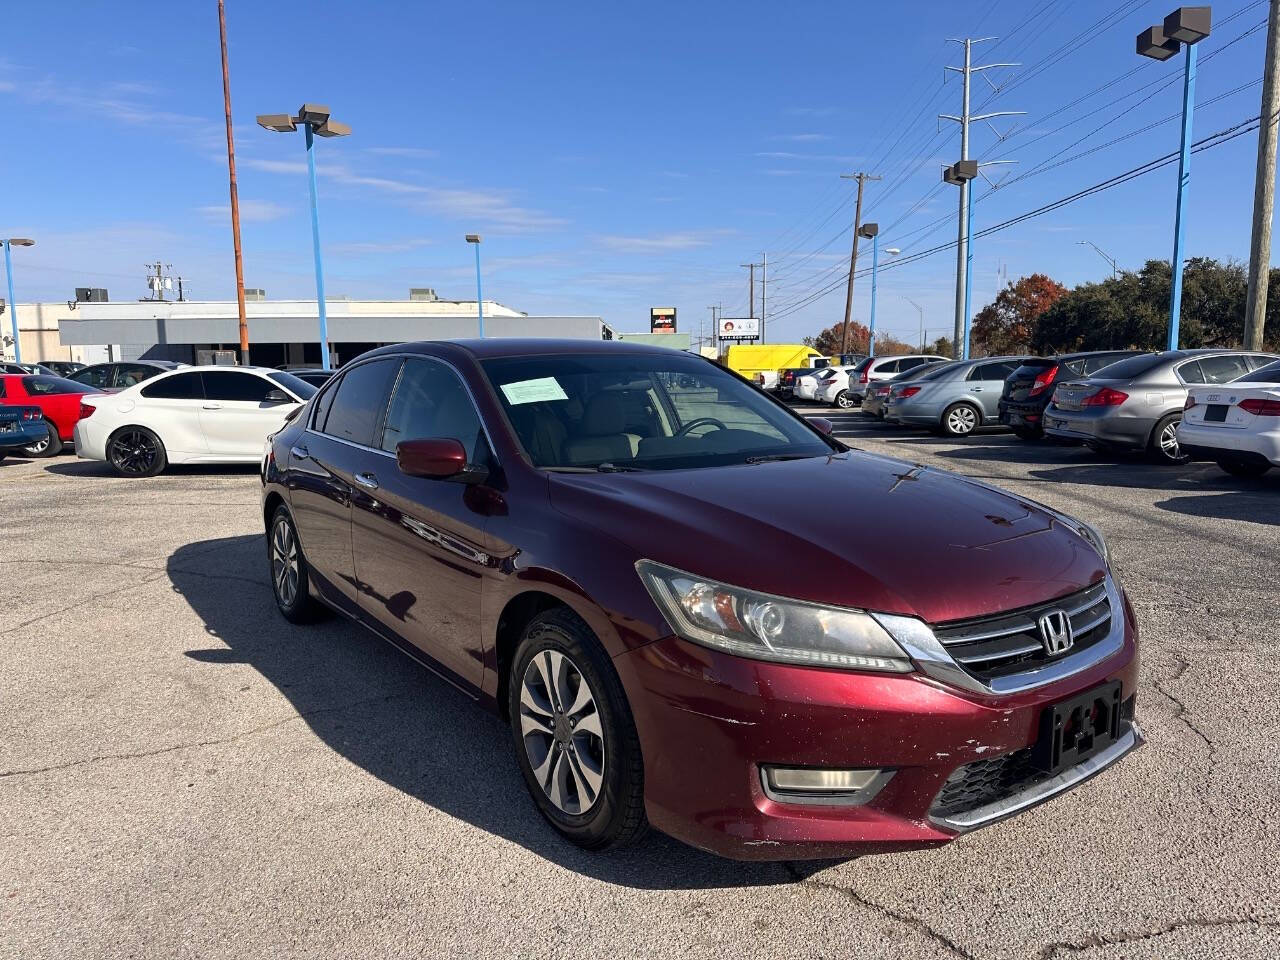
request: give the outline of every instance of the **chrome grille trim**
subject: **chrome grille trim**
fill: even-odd
[[[924,674],[942,683],[983,695],[1006,695],[1039,688],[1079,673],[1118,654],[1124,647],[1124,615],[1119,590],[1108,575],[1100,584],[1113,614],[1106,634],[1095,642],[1056,659],[1042,662],[1033,668],[984,680],[974,676],[960,664],[928,625],[917,618],[877,613],[872,615],[904,649]]]

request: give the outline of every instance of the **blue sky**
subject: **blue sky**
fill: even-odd
[[[843,317],[844,287],[805,304],[847,267],[853,187],[838,174],[864,168],[885,178],[867,186],[868,217],[882,224],[881,245],[913,253],[954,238],[956,193],[939,182],[939,168],[959,155],[955,126],[935,118],[959,110],[960,84],[941,69],[961,56],[950,36],[1000,37],[975,48],[975,63],[1009,59],[1023,64],[975,79],[974,108],[1028,112],[973,127],[971,155],[1020,161],[988,174],[1021,178],[976,203],[976,231],[1177,149],[1181,59],[1157,64],[1134,55],[1134,35],[1172,9],[1172,0],[992,0],[868,3],[349,3],[227,0],[246,282],[277,298],[314,295],[302,134],[274,135],[255,127],[253,115],[320,101],[355,129],[352,137],[317,144],[328,292],[361,298],[404,297],[410,286],[434,286],[443,297],[474,297],[474,274],[465,232],[484,234],[485,296],[531,313],[600,314],[618,330],[646,330],[649,305],[677,305],[682,329],[695,331],[717,302],[728,316],[746,314],[748,260],[771,259],[769,340],[795,340]],[[115,300],[145,296],[143,262],[165,260],[201,300],[234,294],[215,2],[61,2],[8,8],[0,67],[0,114],[4,119],[4,231],[36,238],[37,247],[14,251],[19,300],[68,300],[74,286],[105,285]],[[1087,238],[1129,267],[1170,255],[1176,167],[1167,168],[981,240],[974,249],[975,310],[994,295],[1001,268],[1012,278],[1040,270],[1069,285],[1110,273]],[[1214,34],[1201,44],[1196,139],[1259,112],[1266,3],[1233,0],[1214,7]],[[1249,133],[1194,157],[1187,220],[1187,255],[1247,259],[1257,134]],[[948,251],[880,274],[877,326],[914,340],[920,303],[931,337],[951,329],[956,255]],[[857,280],[854,317],[866,322],[871,284]]]

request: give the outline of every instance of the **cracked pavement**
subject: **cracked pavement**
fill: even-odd
[[[656,834],[616,855],[589,855],[559,842],[538,818],[515,768],[503,724],[358,627],[336,620],[296,629],[275,615],[268,586],[253,470],[182,471],[130,482],[70,457],[0,465],[0,958],[470,955],[581,958],[598,956],[1004,958],[1272,958],[1280,954],[1279,842],[1272,825],[1280,805],[1279,619],[1280,475],[1241,483],[1208,466],[1160,469],[1135,460],[1099,461],[1079,448],[1023,444],[999,433],[953,442],[840,418],[840,433],[857,446],[984,478],[1090,520],[1108,537],[1143,630],[1143,677],[1137,708],[1148,746],[1072,794],[940,849],[831,863],[739,864],[702,854]]]

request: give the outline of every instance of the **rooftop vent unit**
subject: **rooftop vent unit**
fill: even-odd
[[[410,288],[410,301],[415,302],[433,302],[439,300],[434,288]]]
[[[108,291],[104,288],[95,288],[75,287],[75,298],[77,302],[108,302]]]
[[[244,295],[246,301],[260,302],[267,300],[265,288],[245,288]]]

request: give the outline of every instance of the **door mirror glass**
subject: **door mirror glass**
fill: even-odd
[[[825,418],[809,418],[808,424],[821,433],[826,436],[830,436],[833,429],[833,425],[831,421]]]
[[[467,454],[461,442],[452,438],[428,438],[402,441],[398,443],[395,450],[399,468],[405,475],[441,479],[447,479],[460,476],[468,470]]]
[[[277,388],[272,388],[265,394],[264,401],[270,403],[290,403],[295,401],[284,391]]]

